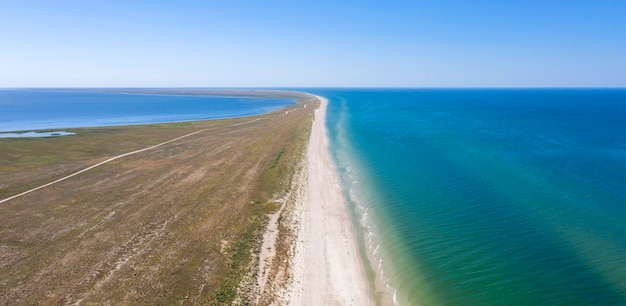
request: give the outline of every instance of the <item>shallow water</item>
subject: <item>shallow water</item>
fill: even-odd
[[[312,90],[330,99],[327,121],[333,155],[353,212],[365,236],[363,243],[382,260],[383,279],[390,283],[389,295],[397,289],[397,300],[404,305],[611,305],[626,304],[626,171],[626,90]]]
[[[29,131],[31,132],[11,133],[0,133],[0,138],[27,138],[50,137],[54,137],[74,135],[76,134],[72,132],[61,131],[45,132],[39,132]]]

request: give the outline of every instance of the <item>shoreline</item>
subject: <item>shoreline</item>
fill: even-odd
[[[328,140],[325,122],[327,103],[327,98],[315,96],[321,103],[316,112],[307,149],[304,186],[303,194],[296,203],[296,211],[300,211],[298,232],[292,266],[293,280],[289,289],[293,304],[304,305],[371,305],[375,304],[358,247],[356,232],[351,221],[341,185],[328,149]]]
[[[374,294],[375,289],[371,288],[363,256],[359,247],[359,241],[335,166],[328,149],[329,141],[325,125],[327,98],[310,95],[320,103],[314,113],[308,142],[302,153],[302,158],[293,176],[289,190],[283,197],[274,200],[281,203],[280,209],[272,215],[264,232],[261,246],[256,261],[256,268],[251,271],[254,279],[250,299],[255,305],[376,305]]]

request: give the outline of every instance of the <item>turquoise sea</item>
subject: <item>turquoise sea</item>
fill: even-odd
[[[330,98],[327,122],[331,148],[351,211],[363,237],[362,246],[370,255],[370,266],[378,279],[388,284],[388,290],[401,305],[626,305],[626,90],[595,89],[495,90],[434,89],[430,90],[328,90],[318,89],[309,91]]]
[[[214,119],[247,116],[269,112],[295,103],[291,100],[258,98],[224,97],[205,95],[172,95],[158,94],[158,90],[152,95],[147,89],[145,94],[127,94],[112,92],[102,92],[79,90],[66,90],[17,89],[13,90],[0,90],[0,132],[51,129],[157,123]]]

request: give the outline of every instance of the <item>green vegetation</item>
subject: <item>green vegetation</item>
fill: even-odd
[[[272,168],[275,168],[278,164],[278,163],[280,160],[285,151],[284,147],[277,155],[272,164]]]

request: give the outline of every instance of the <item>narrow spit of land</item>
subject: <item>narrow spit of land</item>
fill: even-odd
[[[0,204],[0,304],[213,304],[250,303],[250,295],[239,286],[252,269],[269,214],[276,212],[281,205],[278,199],[289,193],[293,176],[302,159],[308,139],[314,110],[320,102],[307,94],[245,93],[240,94],[298,98],[298,104],[274,113],[254,117],[197,122],[120,127],[77,129],[75,136],[53,138],[0,140],[0,200],[28,191],[32,191]],[[82,170],[108,160],[97,167],[75,174]],[[65,178],[44,188],[32,189]]]
[[[356,236],[347,209],[341,186],[328,150],[328,139],[325,126],[327,99],[320,97],[315,97],[322,103],[316,111],[304,162],[297,170],[290,191],[284,199],[283,209],[272,217],[265,235],[253,292],[255,305],[371,305],[375,303],[370,291],[367,277],[359,253]]]

